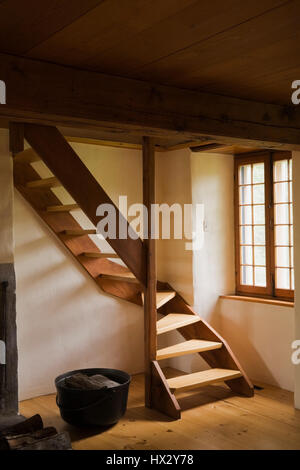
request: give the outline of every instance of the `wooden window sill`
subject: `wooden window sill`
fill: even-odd
[[[294,307],[294,302],[292,301],[287,301],[275,299],[271,299],[255,297],[246,296],[238,295],[221,295],[220,298],[223,299],[236,300],[250,302],[262,303],[267,304],[280,306],[285,307]]]

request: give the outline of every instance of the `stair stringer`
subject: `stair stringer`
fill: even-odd
[[[71,236],[63,234],[63,230],[74,230],[82,228],[69,212],[59,213],[52,213],[45,210],[46,206],[62,204],[61,202],[51,190],[47,188],[28,188],[26,185],[28,182],[41,179],[39,175],[29,163],[23,163],[16,161],[14,163],[14,184],[17,190],[30,205],[48,227],[94,280],[101,289],[102,287],[101,274],[120,274],[129,272],[128,268],[122,266],[107,259],[99,259],[87,258],[80,255],[84,252],[100,252],[99,248],[88,235],[76,236]],[[122,295],[122,298],[127,297],[127,300],[137,304],[142,305],[140,290],[140,286],[127,283],[121,283],[124,284],[123,289],[118,288]]]
[[[25,123],[24,126],[24,136],[33,149],[39,156],[72,197],[92,223],[97,226],[101,216],[97,215],[98,211],[99,205],[103,204],[113,208],[116,216],[115,223],[116,221],[115,233],[119,233],[120,223],[126,228],[126,233],[130,232],[130,225],[110,198],[73,149],[68,143],[56,127],[50,126],[43,126]],[[130,238],[132,237],[120,238],[112,235],[105,237],[107,241],[142,285],[146,286],[146,252],[144,244],[140,238]]]
[[[151,364],[151,384],[150,403],[150,407],[158,410],[167,415],[173,419],[181,419],[181,409],[179,404],[174,394],[171,392],[162,370],[160,366],[157,361],[152,361]]]

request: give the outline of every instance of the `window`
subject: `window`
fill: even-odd
[[[236,156],[235,163],[235,203],[236,247],[236,274],[237,294],[243,294],[278,298],[292,300],[294,292],[293,241],[292,186],[292,161],[290,152],[274,152],[268,151]]]

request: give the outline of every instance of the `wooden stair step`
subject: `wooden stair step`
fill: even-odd
[[[112,253],[94,252],[83,252],[82,255],[89,258],[120,258],[116,253]]]
[[[80,209],[79,205],[77,204],[69,204],[67,205],[62,205],[48,206],[46,210],[48,211],[46,212],[69,212],[73,210]]]
[[[25,185],[29,188],[52,188],[60,186],[62,186],[56,177],[50,177],[48,178],[39,179],[32,181],[29,182]]]
[[[190,324],[196,323],[196,322],[200,321],[200,317],[197,315],[180,314],[176,313],[172,313],[167,315],[163,318],[157,321],[157,335],[180,328]]]
[[[157,309],[158,309],[170,300],[176,296],[176,292],[174,291],[160,291],[162,292],[157,292],[156,297],[156,303]]]
[[[64,235],[73,236],[80,236],[92,234],[97,234],[97,230],[95,229],[74,229],[72,230],[64,230],[61,232],[60,233]]]
[[[241,372],[238,370],[222,369],[215,368],[207,370],[180,376],[172,378],[167,380],[168,385],[172,392],[179,390],[181,391],[199,387],[214,383],[221,382],[237,378],[242,376]]]
[[[28,149],[27,149],[14,155],[13,161],[16,163],[16,162],[21,163],[32,163],[41,160],[37,153],[31,148],[30,148]]]
[[[139,284],[139,282],[137,278],[131,273],[126,273],[126,272],[119,275],[112,275],[104,274],[100,276],[100,279],[103,280],[118,281],[135,283]]]
[[[161,307],[170,300],[176,296],[176,292],[174,291],[161,291],[156,293],[156,308],[158,309]],[[144,304],[144,295],[142,292],[142,298]]]
[[[160,360],[168,358],[181,356],[196,353],[203,351],[207,351],[221,348],[223,343],[219,342],[209,341],[203,340],[194,339],[186,341],[167,347],[166,347],[157,351],[157,357],[156,355],[157,360]]]

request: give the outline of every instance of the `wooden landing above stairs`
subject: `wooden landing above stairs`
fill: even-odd
[[[209,325],[196,314],[171,286],[156,280],[155,263],[155,241],[150,239],[143,242],[139,239],[106,239],[114,252],[101,252],[92,237],[97,236],[96,227],[97,222],[96,209],[100,203],[113,203],[56,128],[24,124],[24,136],[32,148],[14,153],[14,178],[15,186],[48,226],[101,288],[107,293],[145,307],[146,405],[157,409],[175,419],[180,418],[180,407],[174,394],[179,390],[184,390],[223,381],[235,392],[249,397],[253,395],[253,387],[236,358],[223,338]],[[210,369],[167,380],[159,364],[162,359],[183,356],[189,354],[199,354],[209,365]],[[149,138],[145,138],[143,155],[144,173],[144,204],[150,204],[154,199],[154,147]],[[157,336],[177,329],[185,341],[161,349],[157,349]],[[74,200],[74,204],[63,205],[51,189],[62,185]],[[72,215],[72,210],[82,210],[95,227],[90,229],[82,228]],[[40,158],[54,175],[43,180],[31,165]],[[113,258],[119,258],[124,264],[114,262]],[[157,313],[164,317],[157,321]],[[74,172],[65,171],[68,168],[74,168]]]

